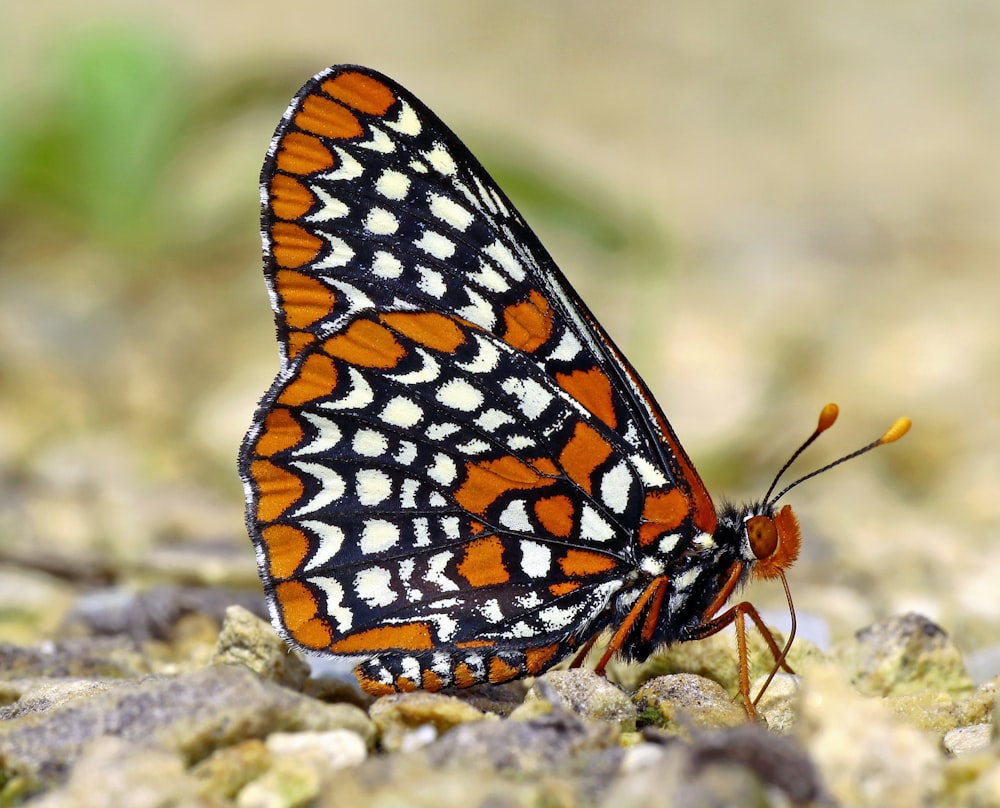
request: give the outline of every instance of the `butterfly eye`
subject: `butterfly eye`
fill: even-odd
[[[778,531],[773,520],[769,517],[758,515],[747,520],[745,524],[750,546],[757,559],[765,559],[769,557],[775,552],[778,542]]]
[[[801,534],[799,526],[790,506],[786,505],[773,518],[758,515],[747,520],[745,524],[751,548],[757,560],[752,571],[756,579],[772,579],[780,576],[782,571],[792,565],[798,556],[801,543]]]

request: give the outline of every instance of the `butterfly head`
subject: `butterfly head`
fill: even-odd
[[[837,465],[877,447],[898,440],[910,429],[910,420],[901,417],[877,440],[797,479],[772,497],[773,490],[785,472],[807,447],[836,421],[839,411],[837,404],[829,403],[821,411],[816,429],[791,456],[774,478],[762,502],[739,510],[727,508],[719,520],[740,535],[740,556],[745,568],[753,579],[771,579],[783,577],[784,571],[792,565],[798,556],[801,544],[801,533],[797,520],[789,504],[777,509],[777,502],[786,493],[804,481],[824,472]]]
[[[754,578],[759,579],[771,579],[779,577],[783,571],[792,565],[798,556],[801,543],[801,535],[798,522],[790,506],[786,505],[775,513],[773,507],[766,508],[765,512],[747,516],[743,523],[745,554]]]

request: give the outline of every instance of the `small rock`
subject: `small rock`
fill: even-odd
[[[96,638],[85,637],[64,640],[59,642],[46,642],[31,646],[22,646],[0,643],[0,679],[73,677],[90,679],[107,678],[122,678],[151,673],[151,667],[134,642],[118,637],[112,638],[106,637]]]
[[[31,803],[38,808],[104,808],[108,806],[128,806],[132,808],[161,808],[178,805],[204,805],[200,798],[198,783],[186,773],[183,758],[175,752],[139,746],[116,737],[105,736],[96,738],[85,746],[65,785],[46,794]]]
[[[1000,689],[1000,675],[982,683],[971,696],[959,703],[960,718],[959,724],[964,726],[979,723],[992,723],[996,729],[996,733],[1000,734],[1000,699],[997,694]]]
[[[854,640],[840,645],[834,652],[856,687],[867,695],[902,695],[927,690],[942,692],[958,697],[969,695],[973,688],[960,653],[943,629],[921,615],[911,613],[876,623],[857,633]]]
[[[691,744],[673,742],[650,751],[650,743],[626,750],[622,765],[622,774],[614,779],[599,805],[603,808],[657,808],[664,805],[690,806],[697,805],[818,805],[829,804],[817,771],[802,748],[795,740],[770,733],[757,724],[744,722],[740,726],[711,732],[695,732]],[[783,792],[784,799],[776,799],[775,791]]]
[[[928,690],[918,692],[887,696],[885,700],[886,704],[897,716],[918,729],[933,733],[940,737],[960,725],[961,713],[958,703],[952,696],[946,693]]]
[[[455,697],[485,713],[490,713],[502,717],[510,716],[513,712],[523,704],[529,686],[526,680],[515,680],[501,684],[485,684],[462,689],[455,692]]]
[[[525,704],[535,701],[555,699],[560,706],[570,710],[585,719],[613,722],[624,731],[634,731],[636,724],[636,709],[628,695],[615,685],[588,669],[578,668],[568,670],[552,671],[537,679],[525,696]]]
[[[936,739],[931,735],[906,724],[894,716],[884,700],[862,696],[845,681],[844,673],[833,665],[813,665],[804,679],[799,730],[828,789],[839,804],[855,806],[904,806],[933,804],[929,799],[943,788],[943,762]]]
[[[579,799],[577,783],[569,777],[557,777],[549,769],[533,777],[486,769],[489,760],[481,757],[473,763],[463,756],[456,765],[446,760],[439,765],[430,766],[424,751],[413,755],[385,755],[372,757],[359,767],[336,772],[325,784],[326,792],[315,802],[325,808],[471,808],[539,808],[543,806],[572,806],[592,804]],[[479,722],[461,726],[444,736],[439,743],[444,743],[456,733],[504,726],[504,722]]]
[[[526,776],[549,774],[572,767],[579,771],[581,757],[587,757],[593,765],[595,756],[609,751],[613,759],[610,765],[617,769],[622,752],[619,746],[620,732],[613,723],[582,721],[569,711],[561,710],[530,721],[481,721],[458,726],[421,751],[420,755],[433,767],[485,768],[502,771],[514,771]],[[588,776],[596,774],[595,765],[585,767]]]
[[[659,759],[646,766],[630,768],[626,776],[616,777],[599,803],[599,808],[661,808],[665,806],[754,806],[767,804],[763,787],[751,773],[737,766],[725,765],[713,765],[698,771],[692,770],[689,752],[682,743],[663,749]]]
[[[74,700],[46,712],[0,723],[0,754],[9,770],[33,780],[60,781],[92,738],[102,735],[114,735],[133,745],[178,752],[188,760],[200,760],[216,749],[253,737],[264,737],[277,730],[351,730],[370,743],[374,738],[374,726],[362,710],[347,704],[324,704],[281,687],[240,666],[222,666],[171,677],[150,677],[137,682],[128,682],[84,700]]]
[[[264,677],[295,690],[301,690],[310,672],[309,664],[282,641],[271,625],[242,607],[234,605],[226,609],[224,622],[218,638],[213,664],[242,664]]]
[[[324,732],[273,733],[266,739],[266,747],[275,759],[290,757],[313,761],[327,770],[343,768],[360,764],[367,756],[367,746],[360,736],[348,730],[333,730]]]
[[[264,773],[271,765],[271,756],[263,741],[256,739],[250,739],[214,751],[191,768],[190,773],[199,785],[199,792],[207,796],[223,800],[232,800],[244,786]]]
[[[482,721],[487,715],[455,697],[443,694],[419,691],[411,693],[392,694],[378,699],[370,706],[369,714],[378,730],[381,747],[387,751],[398,751],[405,745],[412,749],[418,741],[429,742],[460,724]],[[419,732],[415,739],[408,742],[407,737],[415,731]],[[433,734],[429,733],[424,727],[433,727]]]
[[[732,630],[725,630],[700,640],[673,644],[660,650],[640,664],[616,662],[609,666],[609,678],[619,683],[628,692],[636,691],[641,684],[649,679],[668,674],[679,673],[696,674],[719,682],[733,697],[739,694],[739,668],[736,640]],[[765,676],[774,668],[775,660],[768,646],[756,629],[749,627],[746,633],[750,678]],[[824,655],[814,644],[801,637],[794,641],[787,658],[790,668],[796,670],[814,660],[821,660]],[[773,636],[779,646],[783,646],[784,638],[780,632],[773,630]]]
[[[70,678],[65,679],[41,677],[37,678],[0,681],[0,703],[8,705],[0,709],[0,721],[8,721],[34,713],[43,713],[77,699],[85,699],[110,689],[121,683],[121,680],[101,679],[97,680]]]
[[[792,732],[798,717],[798,706],[801,689],[801,681],[798,675],[777,673],[759,699],[755,709],[770,731],[784,734]],[[767,678],[761,677],[751,685],[751,693],[759,693]]]
[[[993,728],[991,724],[978,724],[970,726],[954,728],[944,735],[943,744],[946,750],[955,756],[959,756],[982,751],[989,747],[993,739]]]
[[[275,764],[263,774],[240,790],[235,801],[238,808],[297,808],[312,804],[320,794],[323,782],[322,773],[311,761],[286,757]]]
[[[717,731],[694,733],[691,749],[691,768],[698,771],[715,764],[735,764],[752,772],[759,781],[781,791],[795,805],[813,804],[822,801],[829,802],[818,771],[806,751],[796,738],[774,734],[756,722],[747,722],[739,726]]]
[[[674,674],[655,678],[644,683],[632,697],[641,718],[647,722],[676,731],[683,730],[682,715],[692,723],[700,727],[717,728],[738,726],[747,722],[747,715],[742,705],[736,703],[723,687],[713,680],[691,674]]]

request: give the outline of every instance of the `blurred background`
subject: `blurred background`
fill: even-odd
[[[918,609],[954,635],[981,679],[1000,671],[1000,531],[998,525],[1000,346],[1000,6],[987,0],[682,2],[668,4],[442,0],[418,3],[213,1],[164,4],[103,0],[82,4],[37,1],[3,6],[0,19],[0,641],[31,642],[64,633],[67,617],[153,589],[259,592],[234,463],[239,442],[278,365],[272,319],[260,270],[257,174],[274,127],[292,95],[308,77],[333,62],[355,62],[378,68],[410,88],[456,130],[514,198],[567,275],[650,384],[717,501],[758,497],[829,399],[842,405],[841,421],[796,467],[803,472],[872,440],[902,413],[915,421],[907,439],[810,482],[790,495],[803,526],[806,546],[789,579],[807,635],[825,645],[889,614]],[[770,584],[748,593],[781,619],[781,590]]]

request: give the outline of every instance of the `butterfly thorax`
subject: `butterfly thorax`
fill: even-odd
[[[799,528],[790,507],[786,506],[779,511],[770,504],[757,502],[741,505],[724,504],[718,511],[716,528],[713,533],[698,533],[685,550],[671,560],[664,574],[669,581],[654,633],[646,642],[638,634],[625,646],[634,649],[630,657],[641,660],[663,645],[704,636],[703,628],[721,609],[726,602],[752,579],[767,579],[775,577],[794,562],[799,546]],[[648,584],[637,582],[636,590]]]

